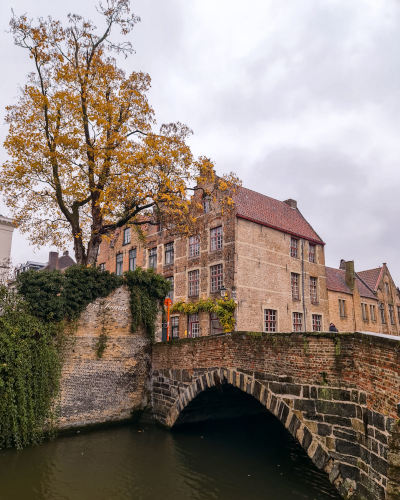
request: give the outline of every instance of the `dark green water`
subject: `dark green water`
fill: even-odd
[[[46,442],[38,446],[19,451],[12,449],[0,451],[0,500],[211,500],[255,500],[340,499],[335,489],[331,486],[325,474],[318,471],[297,443],[277,420],[270,413],[253,417],[202,424],[194,424],[185,429],[169,432],[151,425],[138,424],[60,437],[53,442]]]

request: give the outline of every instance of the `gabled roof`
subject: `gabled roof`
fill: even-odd
[[[326,267],[326,275],[327,289],[344,293],[353,294],[352,290],[348,287],[345,281],[345,270],[337,269]],[[357,275],[362,273],[356,273],[356,281],[360,296],[370,298],[377,300],[377,298],[374,294],[363,282]],[[367,283],[368,287],[370,285]]]
[[[238,191],[234,196],[237,217],[249,220],[278,230],[292,235],[304,238],[315,243],[324,244],[324,243],[308,222],[305,219],[297,208],[292,208],[284,202],[269,197],[246,188],[240,187]]]
[[[65,269],[74,265],[75,265],[75,261],[68,255],[62,255],[64,256],[60,256],[58,260],[58,269],[61,270]]]
[[[358,272],[358,273],[361,278],[373,291],[377,291],[383,272],[383,267],[379,267],[379,268],[363,271]]]

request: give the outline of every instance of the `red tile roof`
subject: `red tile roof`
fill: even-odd
[[[348,287],[345,281],[345,270],[337,269],[326,267],[326,274],[327,286],[328,290],[336,291],[344,293],[353,294],[352,290]],[[375,299],[377,299],[373,292],[363,283],[357,275],[362,273],[356,273],[356,281],[360,296]]]
[[[245,219],[270,227],[295,236],[302,237],[306,239],[320,244],[324,243],[308,222],[307,222],[298,209],[294,209],[284,202],[269,197],[246,188],[241,187],[238,191],[234,198],[236,206],[236,216]]]
[[[364,271],[357,272],[361,278],[372,290],[377,291],[382,275],[383,270],[383,266],[378,268]]]

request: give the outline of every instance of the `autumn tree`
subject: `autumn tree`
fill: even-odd
[[[202,189],[204,194],[218,199],[222,205],[232,206],[232,195],[239,183],[233,173],[217,178],[211,161],[203,157],[195,159],[187,143],[192,130],[180,123],[163,125],[156,131],[154,112],[147,99],[150,82],[149,74],[134,72],[128,75],[119,67],[113,53],[127,56],[133,52],[130,41],[116,42],[111,38],[117,28],[126,37],[140,19],[130,13],[129,0],[108,0],[105,4],[99,3],[98,10],[105,22],[105,29],[99,33],[93,23],[77,15],[69,15],[67,26],[51,18],[39,18],[36,24],[25,16],[12,17],[10,24],[15,44],[24,49],[32,61],[33,69],[15,104],[7,107],[6,121],[10,127],[5,143],[9,158],[0,170],[0,190],[19,230],[28,234],[30,242],[38,246],[49,244],[62,248],[73,239],[76,260],[79,264],[94,264],[102,238],[127,224],[139,228],[145,224],[157,224],[161,218],[165,227],[183,234],[191,233],[201,211],[199,196],[193,196],[193,190]]]

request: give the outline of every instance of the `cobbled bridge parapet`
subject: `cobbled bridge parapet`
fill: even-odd
[[[156,344],[152,353],[152,396],[153,418],[167,427],[172,427],[201,392],[221,390],[228,384],[252,396],[277,417],[293,436],[297,439],[319,469],[323,469],[343,497],[358,500],[400,500],[400,427],[397,421],[397,404],[400,400],[400,345],[399,340],[357,333],[345,334],[326,333],[278,334],[236,332],[208,337],[178,340]]]

